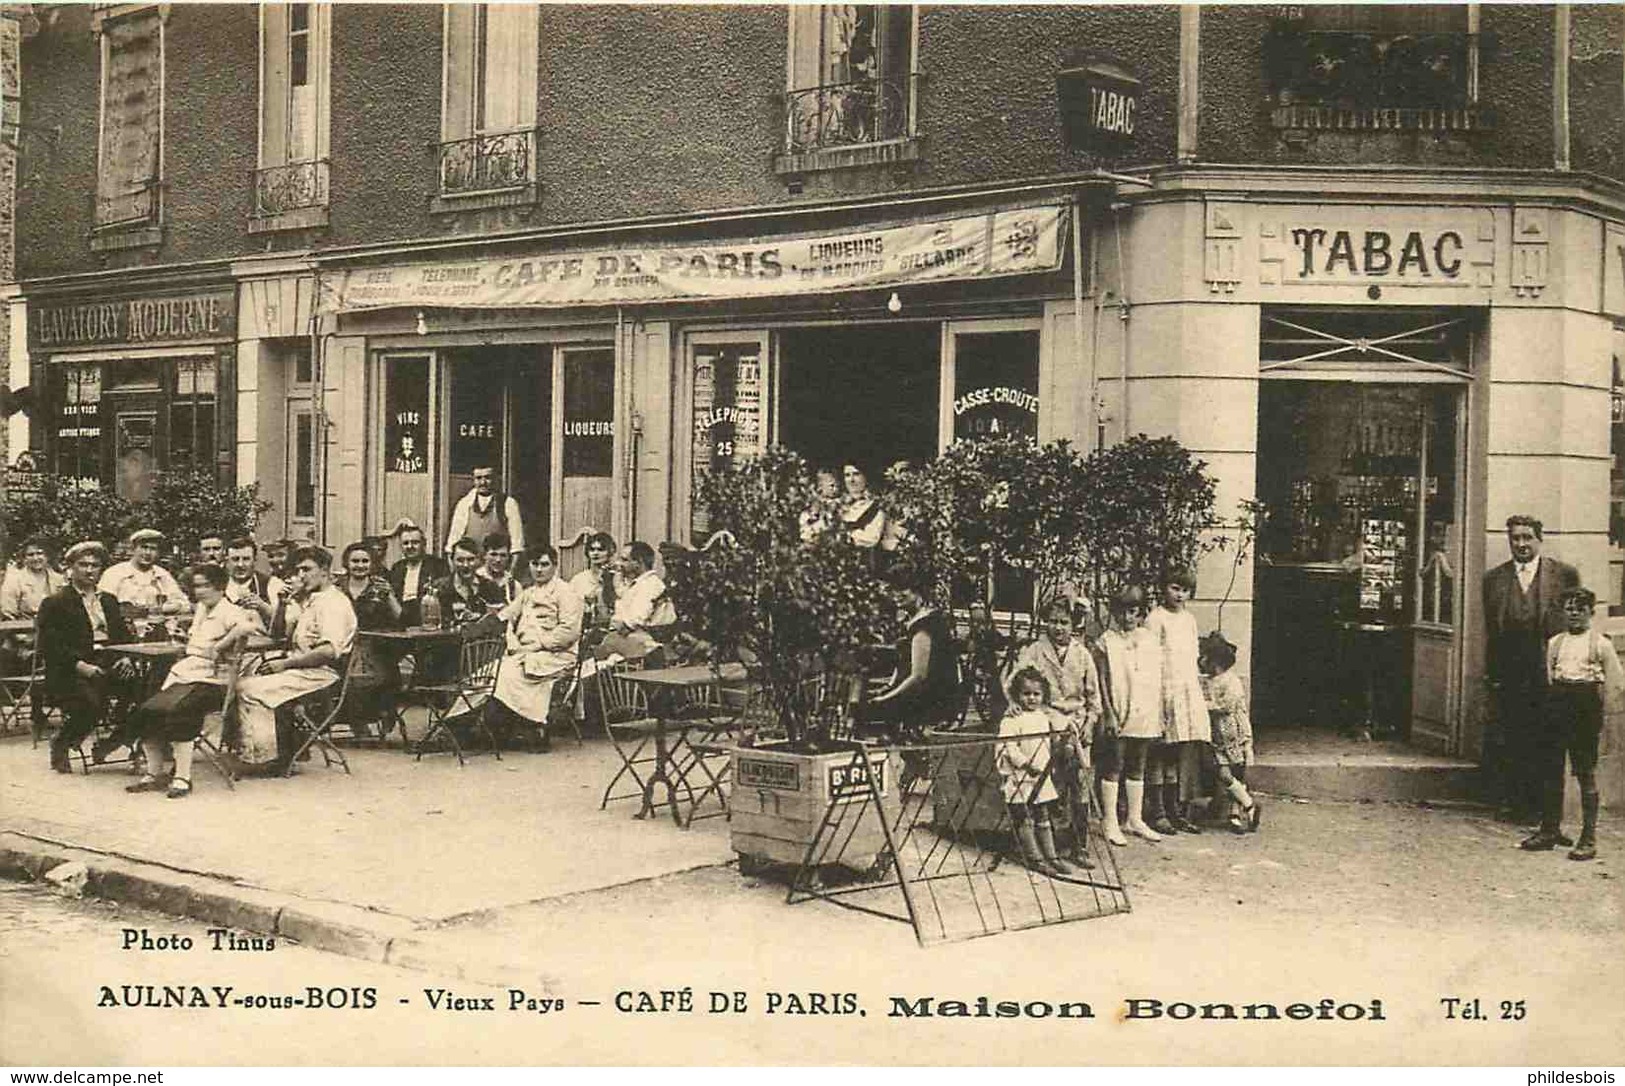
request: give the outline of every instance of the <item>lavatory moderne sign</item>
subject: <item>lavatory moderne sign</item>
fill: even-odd
[[[555,307],[664,301],[751,298],[890,287],[1051,271],[1060,267],[1067,210],[1063,204],[1015,208],[834,233],[781,235],[719,244],[609,247],[543,254],[356,269],[327,273],[321,277],[320,305],[325,312],[340,312],[397,307]]]

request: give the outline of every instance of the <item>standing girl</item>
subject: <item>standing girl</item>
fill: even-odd
[[[1253,763],[1253,738],[1247,699],[1239,677],[1235,672],[1236,647],[1215,632],[1205,641],[1203,655],[1204,671],[1208,674],[1206,694],[1211,720],[1211,739],[1219,780],[1232,799],[1232,808],[1228,821],[1232,832],[1239,834],[1258,830],[1262,811],[1245,786],[1246,767]]]
[[[1151,774],[1153,784],[1160,780],[1163,820],[1152,823],[1157,830],[1201,833],[1200,828],[1189,818],[1191,801],[1195,799],[1200,783],[1200,767],[1212,734],[1208,708],[1202,692],[1197,624],[1185,603],[1195,593],[1196,581],[1191,570],[1181,568],[1170,572],[1162,587],[1162,603],[1146,620],[1146,629],[1155,639],[1159,647],[1161,680],[1161,712],[1163,748]]]
[[[1026,867],[1047,876],[1074,874],[1076,869],[1057,855],[1050,812],[1059,795],[1052,778],[1051,753],[1051,720],[1045,709],[1050,693],[1049,683],[1036,668],[1026,667],[1016,673],[1009,684],[1010,706],[999,725],[995,764],[1001,777],[1001,790]]]
[[[1148,747],[1162,735],[1161,704],[1161,666],[1156,639],[1142,627],[1146,611],[1143,594],[1136,587],[1122,590],[1110,602],[1111,625],[1100,637],[1098,659],[1104,711],[1102,726],[1103,746],[1115,747],[1115,757],[1106,760],[1101,784],[1104,832],[1111,845],[1127,845],[1123,830],[1155,843],[1163,838],[1143,821],[1144,776]],[[1127,815],[1124,827],[1118,824],[1117,803],[1120,784],[1127,796]]]

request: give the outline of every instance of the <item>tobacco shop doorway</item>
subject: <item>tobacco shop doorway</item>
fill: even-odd
[[[1453,751],[1459,743],[1465,499],[1464,446],[1471,322],[1445,313],[1356,313],[1266,314],[1257,449],[1257,495],[1268,511],[1257,544],[1253,646],[1253,705],[1258,728],[1310,726],[1356,737],[1398,740],[1436,751]],[[1387,357],[1370,358],[1372,340],[1383,342]]]

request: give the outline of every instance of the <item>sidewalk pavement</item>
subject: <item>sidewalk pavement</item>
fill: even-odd
[[[617,989],[682,984],[741,987],[780,975],[841,987],[855,978],[908,978],[908,990],[950,992],[1013,981],[1028,969],[1044,992],[1084,977],[1126,995],[1290,987],[1307,962],[1337,961],[1338,990],[1387,990],[1429,1006],[1467,978],[1538,977],[1536,988],[1584,1005],[1591,975],[1614,975],[1625,963],[1617,933],[1625,924],[1625,886],[1616,876],[1625,837],[1617,815],[1604,820],[1599,861],[1573,864],[1557,852],[1530,856],[1515,848],[1525,829],[1496,822],[1478,808],[1266,799],[1264,831],[1239,838],[1220,831],[1116,851],[1133,913],[959,944],[1004,967],[978,981],[957,952],[919,951],[907,926],[816,903],[786,906],[782,884],[739,876],[721,817],[679,830],[667,814],[636,821],[634,801],[597,808],[617,758],[603,739],[557,741],[551,754],[473,754],[462,768],[449,753],[414,759],[398,746],[349,750],[352,776],[313,758],[293,779],[243,780],[233,792],[200,760],[187,800],[123,791],[133,778],[119,766],[66,777],[49,772],[45,749],[17,735],[0,741],[0,875],[35,878],[68,859],[86,864],[89,892],[246,931],[268,932],[338,953],[495,984],[608,1000]],[[1146,963],[1176,960],[1193,948],[1187,981],[1146,990]]]

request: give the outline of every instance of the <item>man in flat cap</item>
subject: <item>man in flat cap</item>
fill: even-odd
[[[98,590],[108,593],[137,616],[182,614],[190,610],[189,600],[172,574],[157,563],[159,548],[166,536],[154,529],[147,528],[135,531],[129,536],[130,558],[108,568],[101,578]]]
[[[71,773],[68,756],[99,723],[109,695],[118,683],[133,676],[133,666],[125,658],[105,666],[99,662],[99,646],[133,640],[114,595],[96,589],[107,559],[107,549],[98,542],[81,542],[69,548],[64,557],[70,583],[43,601],[38,615],[39,645],[45,659],[45,693],[63,712],[64,724],[50,746],[51,768],[60,773]]]

